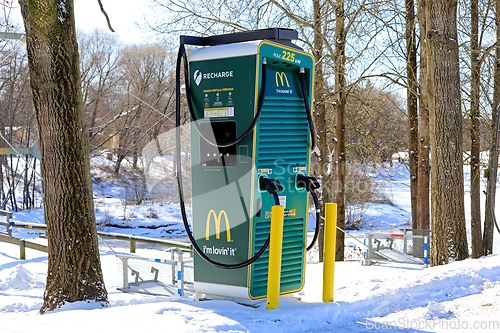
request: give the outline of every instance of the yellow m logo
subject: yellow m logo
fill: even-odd
[[[220,224],[222,215],[224,215],[226,225],[227,235],[227,242],[231,242],[230,229],[230,227],[227,215],[225,211],[223,210],[220,211],[218,217],[217,215],[213,209],[211,209],[207,217],[206,226],[206,240],[209,240],[210,230],[210,224],[212,214],[214,217],[215,226],[216,230],[216,238],[220,240]]]
[[[284,86],[285,81],[288,88],[289,86],[290,88],[289,83],[286,74],[283,72],[276,72],[276,77],[275,75],[276,81],[276,85],[277,87],[280,86],[279,81],[281,84],[281,86]]]

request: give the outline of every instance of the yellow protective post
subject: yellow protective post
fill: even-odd
[[[336,247],[337,212],[337,203],[326,203],[324,233],[324,258],[323,281],[323,302],[333,302],[334,278],[335,257]]]
[[[271,215],[270,240],[269,249],[268,283],[267,288],[267,302],[266,309],[269,310],[279,308],[280,277],[281,269],[282,240],[283,236],[284,210],[284,206],[272,206]]]

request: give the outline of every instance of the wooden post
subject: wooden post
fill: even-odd
[[[5,216],[6,218],[6,231],[9,236],[12,236],[12,231],[11,226],[12,228],[12,223],[10,222],[10,218],[12,215],[12,213],[8,211],[2,210],[0,210],[0,216]]]
[[[25,260],[26,259],[25,250],[25,240],[19,240],[20,254],[20,258],[21,260]]]
[[[7,227],[7,231],[10,236],[12,236],[12,231],[10,223],[10,216],[8,215],[6,215],[6,221],[8,225]]]

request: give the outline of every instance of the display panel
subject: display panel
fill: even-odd
[[[219,148],[208,143],[204,138],[211,140],[215,140],[219,145],[230,142],[236,139],[236,121],[221,121],[219,122],[208,122],[200,123],[200,131],[203,137],[200,136],[200,162],[202,167],[229,167],[237,165],[237,149],[236,144],[226,148]]]

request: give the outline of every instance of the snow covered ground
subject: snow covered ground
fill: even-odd
[[[193,296],[154,296],[124,293],[116,289],[122,286],[120,274],[121,266],[113,251],[101,242],[101,258],[105,281],[111,306],[104,308],[97,304],[81,302],[67,305],[55,312],[43,315],[37,314],[42,302],[47,267],[46,253],[26,249],[26,260],[19,260],[19,246],[0,242],[0,332],[34,332],[38,333],[69,332],[317,332],[361,332],[390,330],[404,332],[500,332],[500,236],[495,233],[495,255],[475,260],[467,260],[443,266],[424,269],[420,267],[401,265],[383,265],[361,266],[358,261],[338,262],[335,268],[334,304],[321,302],[322,284],[322,264],[311,261],[307,264],[305,286],[298,294],[280,298],[280,309],[265,310],[265,302],[256,307],[249,307],[229,301],[195,301]],[[137,206],[128,205],[108,193],[110,189],[95,189],[98,221],[107,222],[100,226],[102,230],[155,237],[183,237],[178,206],[169,203]],[[409,188],[405,173],[401,172],[397,177],[381,180],[387,195],[395,205],[377,204],[368,207],[365,213],[372,222],[365,226],[370,230],[403,227],[410,217]],[[15,213],[13,219],[19,221],[43,223],[43,212],[37,211]],[[148,258],[169,258],[163,249],[139,248],[136,254]],[[15,230],[16,237],[37,238],[39,232],[28,230]],[[109,242],[117,253],[129,253],[125,243]],[[360,247],[358,241],[347,239],[349,245]],[[351,233],[361,239],[364,230]],[[468,216],[468,194],[466,188],[466,213]],[[121,222],[128,228],[118,228]],[[468,187],[468,175],[466,171],[465,178]]]
[[[42,304],[47,258],[43,253],[27,250],[27,260],[18,260],[18,246],[0,243],[0,332],[90,332],[225,332],[351,332],[382,331],[389,328],[401,331],[445,332],[459,327],[459,332],[500,331],[500,256],[492,256],[476,260],[468,260],[444,266],[424,269],[415,267],[383,265],[362,267],[358,262],[343,262],[335,264],[335,303],[321,303],[322,264],[307,264],[305,289],[292,297],[280,297],[280,309],[266,310],[264,302],[256,308],[240,305],[230,301],[194,301],[193,297],[163,296],[152,296],[123,293],[117,290],[122,285],[116,277],[118,268],[117,261],[112,252],[103,247],[101,255],[105,281],[109,294],[110,307],[104,308],[96,304],[80,303],[70,304],[53,313],[39,315],[38,310]],[[140,250],[138,254],[148,257],[158,255],[156,250]]]

